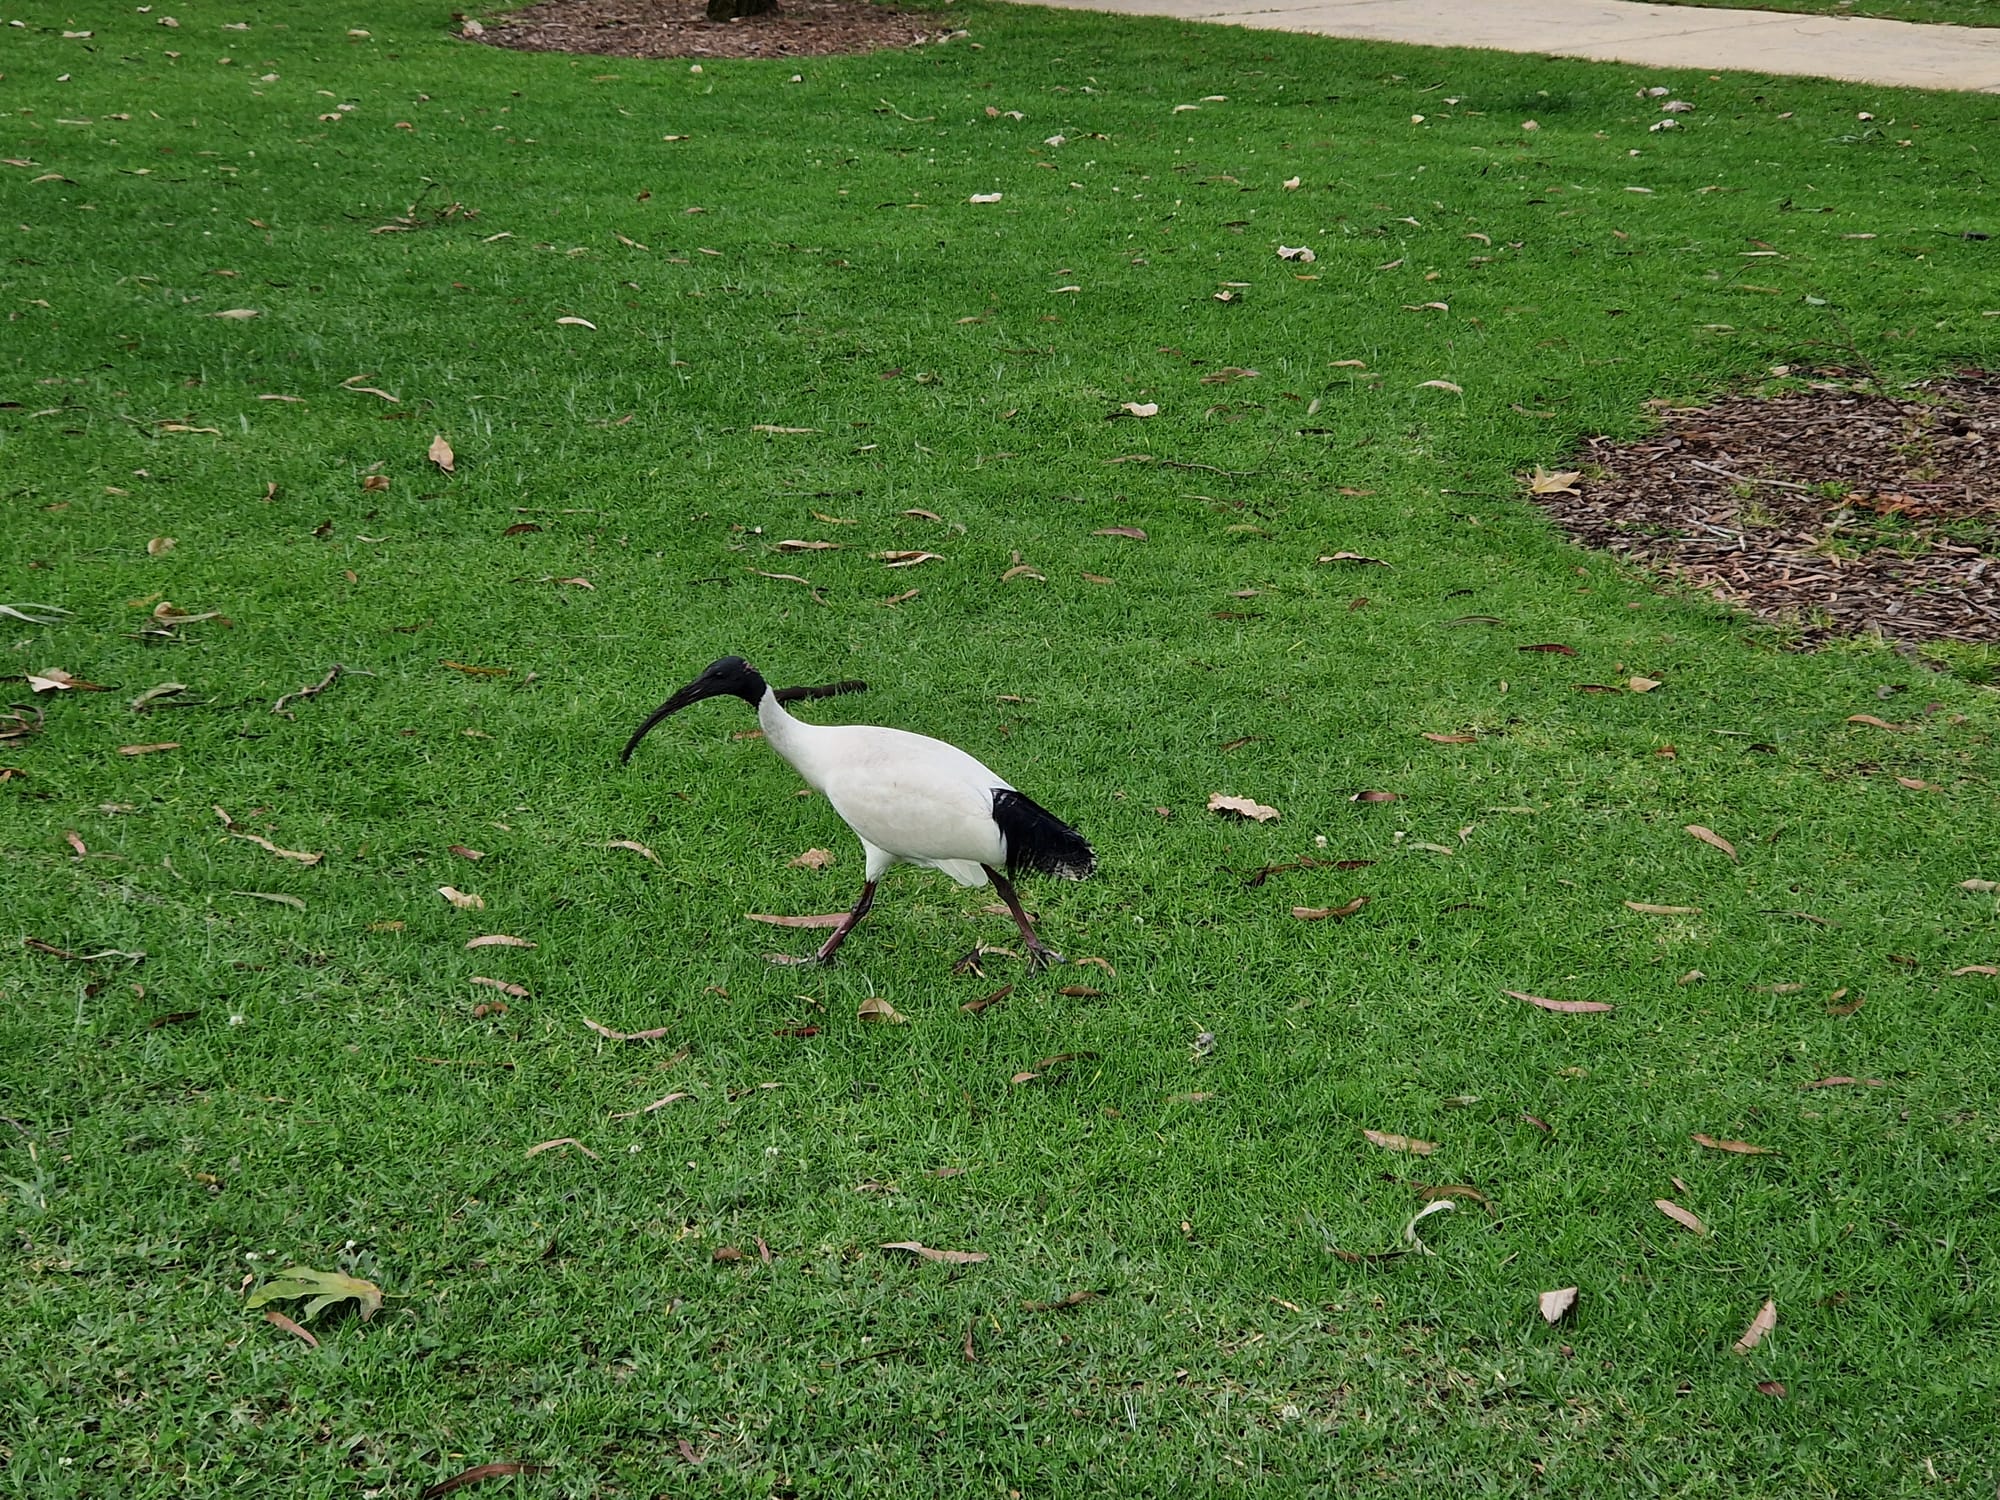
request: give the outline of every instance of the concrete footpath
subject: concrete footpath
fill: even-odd
[[[1635,0],[1036,0],[1058,7],[1166,17],[1363,40],[1490,49],[1654,66],[1807,76],[1902,87],[2000,92],[2000,27],[1973,28],[1759,11],[1639,3]]]

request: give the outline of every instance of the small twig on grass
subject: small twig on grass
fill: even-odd
[[[359,669],[348,669],[336,661],[321,681],[314,685],[308,686],[282,696],[273,704],[271,713],[292,719],[293,715],[285,711],[285,704],[294,700],[314,697],[325,690],[341,675],[376,675]]]

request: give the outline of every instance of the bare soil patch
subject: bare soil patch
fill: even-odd
[[[468,27],[467,39],[509,48],[649,59],[780,58],[842,55],[918,45],[941,37],[949,25],[924,12],[907,13],[863,0],[786,0],[767,13],[725,22],[707,20],[704,0],[548,0]]]
[[[1568,532],[1589,545],[1625,555],[1791,629],[1801,650],[1841,635],[1873,633],[1900,643],[2000,641],[2000,374],[1973,369],[1886,393],[1840,370],[1776,395],[1736,394],[1702,408],[1662,408],[1660,430],[1631,444],[1592,439],[1573,492],[1534,496]]]

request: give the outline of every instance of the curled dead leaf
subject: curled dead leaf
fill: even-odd
[[[657,1040],[669,1034],[672,1028],[663,1026],[633,1033],[619,1032],[585,1016],[582,1023],[590,1030],[610,1040],[623,1043]]]
[[[1653,1201],[1656,1209],[1688,1231],[1698,1236],[1707,1237],[1710,1231],[1699,1217],[1670,1200],[1662,1198]]]
[[[1702,909],[1698,907],[1664,905],[1626,900],[1623,904],[1626,908],[1637,913],[1657,915],[1695,915],[1700,913]]]
[[[1363,896],[1355,898],[1345,905],[1337,908],[1310,908],[1294,906],[1291,915],[1300,920],[1344,919],[1355,914],[1368,904],[1370,898]]]
[[[1572,657],[1577,655],[1576,648],[1560,643],[1540,643],[1518,646],[1516,650],[1526,653],[1549,653]]]
[[[1695,838],[1716,848],[1727,855],[1733,861],[1740,862],[1736,847],[1709,828],[1701,825],[1685,825],[1684,831]]]
[[[2000,965],[1986,964],[1961,966],[1951,971],[1951,977],[1985,976],[1990,977],[2000,976]]]
[[[596,331],[596,324],[580,317],[565,316],[555,320],[558,326],[577,326]]]
[[[932,560],[945,560],[942,555],[926,551],[897,550],[873,553],[869,556],[884,562],[885,567],[894,569],[912,567]]]
[[[447,885],[438,888],[438,893],[457,909],[464,910],[483,910],[485,906],[483,898],[476,894],[463,892],[454,887]]]
[[[1349,801],[1367,804],[1380,803],[1399,800],[1400,794],[1392,792],[1376,790],[1364,790],[1351,794]]]
[[[1258,803],[1248,798],[1229,796],[1219,792],[1210,794],[1207,805],[1209,811],[1231,815],[1261,823],[1279,819],[1281,815],[1278,810]]]
[[[1365,1128],[1361,1132],[1369,1142],[1385,1149],[1419,1155],[1430,1155],[1439,1149],[1439,1143]]]
[[[427,459],[441,471],[447,474],[455,472],[455,454],[449,442],[441,433],[434,436],[427,451]]]
[[[1457,384],[1448,380],[1437,379],[1419,383],[1419,388],[1436,388],[1452,394],[1463,394],[1463,388]],[[1444,310],[1446,304],[1438,303],[1424,305]]]
[[[926,1246],[918,1242],[883,1242],[880,1249],[906,1252],[937,1263],[953,1265],[968,1265],[982,1263],[990,1259],[986,1253],[938,1249]]]
[[[1615,1008],[1612,1004],[1594,1001],[1569,1001],[1557,1000],[1517,991],[1505,990],[1504,994],[1551,1012],[1566,1014],[1602,1013],[1611,1011]]]
[[[531,1158],[544,1152],[563,1147],[574,1147],[583,1154],[594,1160],[601,1160],[600,1155],[575,1138],[567,1137],[544,1141],[527,1148],[524,1156]]]
[[[1581,476],[1581,471],[1547,471],[1538,465],[1530,476],[1524,481],[1531,494],[1541,495],[1565,493],[1576,494],[1576,482]]]
[[[1147,541],[1147,534],[1143,529],[1129,526],[1113,526],[1093,531],[1092,535],[1122,538],[1139,541]]]
[[[1389,567],[1392,565],[1381,559],[1351,551],[1344,550],[1317,557],[1317,562],[1322,564],[1342,562]]]
[[[1879,1088],[1887,1086],[1884,1080],[1840,1075],[1835,1075],[1799,1085],[1802,1090],[1812,1090],[1837,1087],[1856,1086]]]
[[[489,934],[474,937],[466,942],[465,948],[471,950],[496,946],[532,949],[537,947],[537,943],[514,936],[503,934]]]
[[[232,831],[230,836],[253,843],[275,855],[298,862],[309,867],[320,863],[324,858],[324,854],[320,852],[309,853],[282,849],[269,840],[253,834]]]
[[[809,848],[796,858],[788,862],[788,867],[817,870],[822,869],[832,862],[833,856],[830,850],[819,848]]]
[[[1557,1324],[1575,1308],[1579,1295],[1579,1287],[1571,1286],[1540,1293],[1538,1299],[1540,1315],[1548,1325],[1553,1326]]]
[[[607,843],[604,847],[611,849],[619,849],[637,853],[651,861],[660,862],[658,857],[650,848],[639,842],[630,840],[617,840]]]
[[[1468,733],[1447,733],[1425,732],[1420,736],[1427,741],[1438,744],[1461,744],[1476,743],[1480,737],[1476,734]]]
[[[847,912],[801,915],[785,915],[754,913],[746,913],[746,919],[783,927],[798,928],[831,928],[840,926],[847,918]]]
[[[1690,1138],[1696,1143],[1706,1148],[1727,1153],[1747,1155],[1779,1154],[1772,1148],[1759,1146],[1743,1141],[1717,1138],[1701,1133],[1693,1133]]]
[[[1737,1354],[1746,1354],[1759,1345],[1776,1327],[1778,1315],[1775,1299],[1767,1299],[1732,1348]]]
[[[888,1024],[907,1024],[907,1017],[896,1011],[888,1001],[879,997],[869,997],[861,1002],[857,1010],[857,1019],[865,1023]]]
[[[119,754],[129,756],[138,756],[174,750],[181,748],[181,742],[163,742],[150,744],[122,746],[117,749]]]

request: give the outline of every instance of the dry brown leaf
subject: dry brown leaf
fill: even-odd
[[[558,326],[577,326],[596,331],[596,324],[580,317],[565,316],[555,320]]]
[[[159,536],[149,539],[146,550],[149,556],[160,556],[172,550],[177,544],[177,538],[163,536]]]
[[[1748,1155],[1778,1154],[1774,1149],[1755,1145],[1744,1141],[1717,1138],[1701,1133],[1693,1133],[1690,1138],[1696,1143],[1706,1148],[1728,1153]]]
[[[1004,1001],[1013,993],[1014,985],[1008,984],[981,998],[961,1005],[960,1011],[970,1014],[977,1014],[989,1007]]]
[[[783,927],[798,928],[836,928],[848,919],[848,912],[806,915],[785,915],[746,913],[746,919]]]
[[[1983,976],[1990,977],[2000,976],[2000,965],[1980,964],[1959,967],[1951,971],[1951,977]]]
[[[637,853],[654,862],[660,862],[657,855],[648,847],[641,843],[630,840],[618,840],[607,843],[604,847],[611,849],[619,849]]]
[[[1835,1075],[1799,1085],[1802,1090],[1818,1089],[1849,1086],[1886,1087],[1885,1081],[1872,1078],[1860,1078],[1843,1075]]]
[[[1581,476],[1581,471],[1547,471],[1538,465],[1525,482],[1530,493],[1538,495],[1559,494],[1563,493],[1576,494],[1575,483]]]
[[[1663,1214],[1684,1228],[1699,1236],[1706,1237],[1709,1233],[1707,1226],[1693,1213],[1669,1200],[1664,1198],[1654,1200],[1654,1206]]]
[[[512,998],[526,999],[531,997],[529,992],[519,984],[491,977],[474,975],[470,977],[470,983],[496,989]]]
[[[1338,562],[1345,562],[1388,567],[1393,566],[1382,559],[1344,550],[1317,557],[1317,562],[1323,564]]]
[[[602,1160],[599,1155],[575,1138],[558,1138],[535,1144],[526,1150],[525,1155],[531,1158],[546,1151],[566,1146],[572,1146],[594,1160]]]
[[[1341,919],[1357,914],[1371,899],[1363,895],[1355,898],[1345,905],[1337,908],[1309,908],[1296,906],[1292,908],[1292,916],[1301,920]]]
[[[815,847],[810,848],[788,863],[788,867],[818,870],[823,869],[832,862],[833,856],[830,850]]]
[[[1463,394],[1463,388],[1455,383],[1446,380],[1438,379],[1419,383],[1419,388],[1436,388],[1452,394]],[[1446,304],[1438,303],[1424,305],[1443,310]]]
[[[1777,1399],[1784,1399],[1787,1395],[1787,1388],[1783,1382],[1772,1380],[1758,1381],[1754,1388],[1761,1394]]]
[[[496,946],[532,949],[537,947],[537,943],[514,936],[502,934],[490,934],[475,937],[467,941],[465,948],[469,950]]]
[[[1866,1003],[1865,995],[1843,1003],[1843,998],[1850,992],[1844,987],[1832,993],[1825,1007],[1826,1013],[1833,1017],[1845,1017],[1857,1013]]]
[[[883,561],[886,567],[891,569],[912,567],[933,560],[945,560],[942,555],[926,551],[896,550],[869,554],[872,558]]]
[[[812,551],[839,550],[842,544],[821,540],[784,539],[774,544],[776,551]]]
[[[807,435],[819,433],[819,429],[783,426],[768,424],[753,424],[750,430],[759,433],[779,435]]]
[[[677,1091],[664,1096],[634,1110],[612,1114],[607,1119],[615,1121],[639,1117],[693,1097],[691,1093],[684,1091]]]
[[[1559,643],[1537,643],[1517,647],[1517,651],[1531,653],[1549,653],[1572,657],[1578,654],[1575,648]]]
[[[511,675],[514,669],[507,667],[494,667],[468,664],[448,659],[440,659],[440,665],[467,675],[490,677],[502,677]]]
[[[1940,786],[1926,782],[1919,778],[1897,776],[1895,779],[1899,785],[1911,790],[1924,791],[1936,791],[1943,790]]]
[[[902,515],[928,520],[936,523],[943,524],[943,518],[935,512],[919,508],[909,508],[902,511]]]
[[[1445,733],[1425,732],[1420,736],[1427,741],[1439,744],[1465,744],[1478,742],[1478,734],[1464,733]]]
[[[447,885],[438,888],[438,893],[456,908],[463,910],[483,910],[485,906],[483,898],[476,894],[462,892],[454,887]]]
[[[1147,534],[1143,529],[1127,526],[1115,526],[1095,530],[1091,535],[1114,537],[1142,541],[1147,540]]]
[[[1845,722],[1873,727],[1894,733],[1908,732],[1908,726],[1891,723],[1872,715],[1864,714],[1849,715]]]
[[[1975,893],[1990,893],[2000,889],[2000,882],[1981,879],[1968,879],[1958,883],[1958,888]]]
[[[1579,1296],[1579,1287],[1572,1286],[1540,1293],[1538,1299],[1539,1311],[1545,1322],[1552,1326],[1560,1322],[1575,1306]]]
[[[64,838],[79,859],[88,856],[88,850],[84,841],[75,830],[67,830],[64,834]]]
[[[427,451],[427,459],[441,471],[448,474],[455,472],[455,454],[450,444],[442,434],[434,435]]]
[[[448,846],[448,851],[463,858],[475,862],[485,857],[485,853],[461,844],[453,844]]]
[[[966,1265],[982,1263],[990,1258],[985,1253],[935,1249],[914,1241],[906,1242],[888,1242],[881,1245],[881,1249],[907,1252],[937,1263],[956,1265]]]
[[[1351,794],[1349,801],[1372,804],[1398,800],[1401,795],[1393,792],[1374,790],[1364,790]]]
[[[279,847],[269,840],[253,834],[232,831],[230,836],[251,842],[275,855],[298,862],[309,867],[317,864],[323,860],[324,854],[320,852],[309,853],[287,850]]]
[[[671,1029],[665,1026],[634,1033],[623,1033],[607,1027],[586,1016],[582,1023],[590,1030],[613,1041],[624,1043],[656,1040],[668,1035]],[[681,1059],[677,1057],[663,1067]]]
[[[299,1338],[310,1347],[315,1348],[319,1347],[319,1341],[311,1332],[289,1317],[275,1309],[265,1308],[263,1314],[266,1320],[275,1326]]]
[[[1716,848],[1727,855],[1733,861],[1740,861],[1735,846],[1712,830],[1702,825],[1685,825],[1684,831],[1695,838]]]
[[[1504,994],[1551,1012],[1566,1014],[1604,1013],[1615,1009],[1612,1004],[1593,1001],[1563,1001],[1505,989]]]
[[[1105,993],[1101,990],[1090,986],[1073,984],[1061,987],[1057,993],[1062,996],[1072,998],[1100,998]]]
[[[1661,681],[1641,676],[1635,676],[1628,679],[1626,685],[1628,690],[1636,694],[1648,693],[1663,685]]]
[[[1001,582],[1009,582],[1018,577],[1027,577],[1039,581],[1046,581],[1044,574],[1029,565],[1017,564],[1006,570],[1001,577]]]
[[[1626,908],[1637,913],[1657,915],[1698,915],[1703,909],[1696,907],[1664,905],[1626,900],[1623,904]]]
[[[1200,383],[1205,385],[1226,384],[1241,379],[1250,379],[1259,378],[1259,371],[1243,367],[1225,366],[1201,377]]]
[[[180,749],[182,742],[164,742],[151,744],[120,746],[118,751],[121,755],[135,756]]]
[[[1021,1305],[1024,1311],[1037,1313],[1054,1311],[1075,1307],[1104,1296],[1107,1292],[1098,1290],[1080,1289],[1069,1293],[1061,1298],[1047,1302],[1025,1301]]]
[[[362,487],[365,492],[374,493],[387,491],[391,486],[392,481],[389,476],[381,474],[365,475],[362,481]]]
[[[1085,581],[1096,585],[1115,585],[1115,580],[1109,577],[1082,571],[1079,576]]]
[[[857,1010],[857,1018],[860,1022],[883,1024],[907,1024],[907,1017],[896,1011],[888,1001],[879,997],[869,997],[861,1002]]]
[[[1365,1128],[1362,1133],[1369,1142],[1385,1149],[1419,1155],[1429,1155],[1439,1149],[1439,1143]]]
[[[1228,814],[1262,823],[1279,819],[1281,815],[1276,809],[1258,803],[1251,799],[1231,796],[1217,792],[1210,795],[1207,805],[1209,811]]]
[[[1121,404],[1120,412],[1135,418],[1149,418],[1154,416],[1158,413],[1159,407],[1157,403],[1147,403],[1127,402]]]
[[[1767,1299],[1733,1346],[1734,1352],[1745,1355],[1756,1347],[1775,1329],[1778,1318],[1777,1308],[1774,1299]]]
[[[27,673],[27,680],[33,693],[70,690],[91,691],[101,691],[106,690],[100,685],[78,679],[64,669],[54,667]]]

